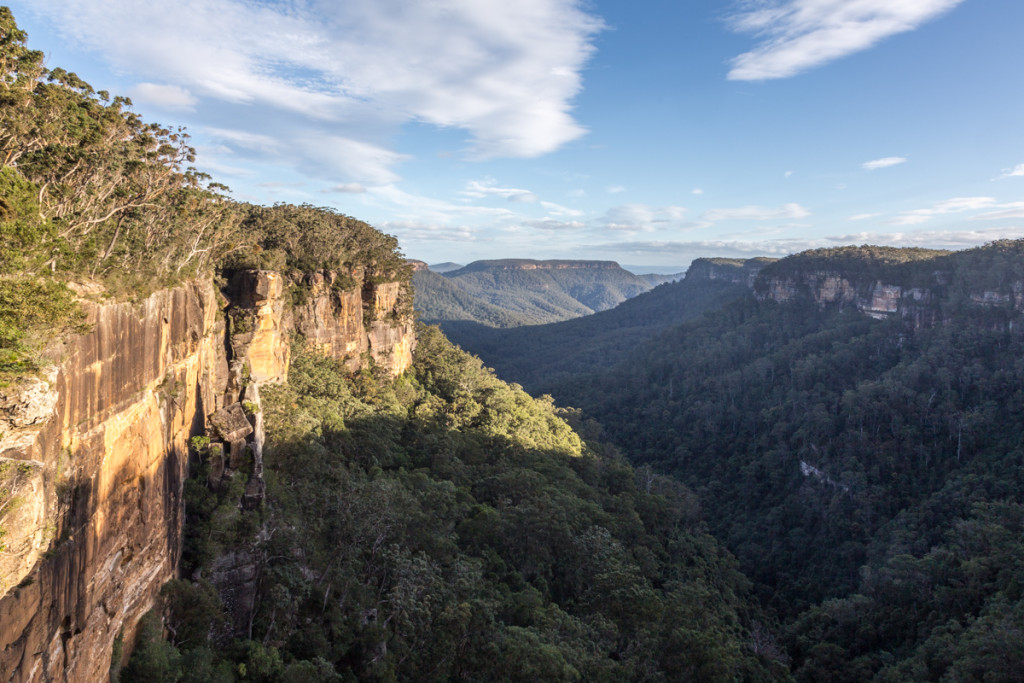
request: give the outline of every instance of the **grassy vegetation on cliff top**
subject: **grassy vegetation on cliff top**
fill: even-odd
[[[37,348],[58,333],[78,329],[75,298],[66,282],[88,280],[101,283],[107,295],[131,299],[220,267],[266,267],[304,270],[331,269],[346,272],[359,266],[374,280],[410,279],[394,239],[361,222],[328,209],[305,206],[260,207],[236,202],[221,194],[226,189],[190,166],[195,153],[184,130],[146,122],[131,109],[131,100],[95,90],[73,73],[44,66],[44,53],[30,49],[9,8],[0,7],[0,242],[0,383],[37,366]]]

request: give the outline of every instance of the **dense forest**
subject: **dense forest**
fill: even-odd
[[[623,302],[614,308],[591,315],[551,324],[505,329],[476,322],[457,320],[442,321],[441,328],[452,341],[478,355],[502,377],[514,380],[534,395],[554,392],[572,377],[583,373],[603,371],[630,355],[637,346],[667,329],[711,310],[717,309],[748,292],[747,282],[771,259],[728,260],[724,259],[698,259],[682,281],[660,284],[651,291]]]
[[[162,641],[158,627],[144,635],[120,680],[229,680],[240,670],[251,680],[784,680],[784,657],[762,615],[751,605],[748,582],[705,528],[694,494],[675,480],[626,465],[615,453],[583,442],[558,409],[496,379],[477,359],[453,347],[436,328],[422,328],[413,372],[394,381],[365,372],[350,378],[336,362],[314,355],[297,355],[288,384],[266,393],[268,505],[258,515],[238,509],[239,487],[208,488],[202,440],[195,475],[187,484],[190,511],[185,580],[165,587],[170,638]],[[258,558],[260,576],[255,613],[239,633],[205,579],[220,556],[243,551]]]
[[[287,384],[264,388],[266,498],[258,509],[242,509],[245,469],[220,480],[211,476],[211,441],[200,433],[191,443],[182,571],[142,623],[125,665],[116,649],[110,678],[123,681],[567,680],[636,681],[1017,681],[1024,666],[1024,320],[1024,240],[953,253],[872,247],[819,250],[756,266],[757,278],[696,278],[656,288],[607,312],[557,325],[491,332],[468,325],[449,328],[467,350],[479,345],[484,362],[451,344],[437,327],[421,327],[413,368],[395,379],[369,366],[354,374],[297,342]],[[184,131],[143,121],[126,98],[112,97],[60,68],[48,69],[6,7],[0,12],[0,387],[38,371],[55,336],[83,330],[82,297],[132,299],[177,282],[249,268],[337,271],[340,287],[355,275],[408,283],[412,275],[393,238],[341,213],[311,206],[256,206],[231,200],[224,188],[190,167],[194,155]],[[579,279],[565,299],[579,316],[628,297]],[[518,324],[544,306],[527,310],[495,300],[475,309],[489,325]],[[240,555],[252,559],[256,573],[235,583],[246,599],[215,589]],[[877,292],[891,294],[903,295],[898,308],[871,308]],[[536,399],[505,379],[553,394]],[[718,262],[716,267],[746,270],[751,264]]]
[[[633,461],[679,478],[697,492],[714,534],[736,554],[762,603],[785,623],[785,641],[797,680],[1018,680],[1022,628],[1020,531],[1024,440],[1024,350],[1018,294],[1024,275],[1024,241],[999,243],[958,253],[862,248],[800,254],[765,267],[753,288],[763,295],[779,283],[792,284],[793,298],[781,303],[749,293],[716,311],[655,336],[615,368],[579,373],[549,388],[559,400],[580,406]],[[881,280],[918,294],[896,314],[873,320],[849,302],[818,303],[810,286],[832,273],[848,275],[852,290],[867,293]]]

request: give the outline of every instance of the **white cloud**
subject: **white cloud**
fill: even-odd
[[[606,192],[610,194],[614,194],[621,193],[626,191],[626,187],[619,185],[614,186],[606,187]]]
[[[1010,169],[1004,169],[1001,175],[1000,175],[993,179],[996,180],[1012,177],[1020,177],[1024,176],[1024,164],[1017,164],[1016,166]]]
[[[511,202],[533,203],[538,200],[538,196],[529,190],[514,188],[505,188],[497,186],[494,180],[489,179],[482,181],[471,181],[467,183],[466,189],[461,192],[463,196],[475,199],[481,199],[495,196],[504,198]]]
[[[788,179],[789,178],[793,175],[794,172],[790,170],[791,171],[788,171],[784,172],[784,178]]]
[[[455,224],[478,224],[482,222],[498,223],[511,221],[518,218],[517,214],[506,208],[459,204],[407,192],[394,185],[369,186],[361,199],[367,206],[382,208],[395,217],[395,221],[407,221],[422,225],[449,226]]]
[[[672,227],[683,227],[681,223],[686,211],[684,207],[675,206],[657,207],[641,204],[619,205],[608,209],[604,215],[595,222],[598,227],[609,230],[634,231],[642,231],[649,232],[659,228]]]
[[[733,28],[740,32],[752,34],[761,41],[754,49],[731,60],[732,67],[727,76],[730,80],[751,81],[790,77],[806,70],[863,50],[890,36],[912,30],[960,4],[964,0],[745,0],[745,9],[732,17]]]
[[[708,221],[715,222],[727,220],[775,220],[803,218],[810,215],[810,211],[796,203],[789,203],[779,207],[749,206],[727,209],[712,209],[702,214],[701,219]]]
[[[693,188],[695,189],[691,190],[691,194],[697,195],[701,195],[704,194],[704,190],[700,188]]]
[[[453,0],[427,3],[414,0],[307,0],[280,4],[242,0],[178,0],[173,8],[146,0],[32,0],[32,10],[56,23],[65,38],[99,54],[117,70],[142,82],[138,87],[143,94],[184,108],[209,100],[218,106],[202,106],[200,113],[219,108],[219,120],[240,129],[277,138],[321,134],[382,146],[401,124],[413,121],[464,130],[468,137],[466,153],[475,157],[532,157],[548,153],[586,133],[572,116],[572,100],[582,87],[581,71],[594,50],[592,39],[604,26],[576,0],[533,0],[518,3]],[[388,154],[359,155],[349,162],[347,175],[359,182],[375,182],[394,173],[380,166],[401,159],[393,150]],[[334,166],[320,157],[301,162],[293,154],[280,160],[300,168]],[[290,140],[282,139],[281,149],[291,148]],[[369,159],[368,170],[356,165]]]
[[[375,227],[386,233],[396,235],[402,243],[419,242],[449,241],[462,242],[476,240],[476,234],[471,228],[464,226],[452,226],[412,220],[385,221]]]
[[[941,249],[962,249],[986,243],[997,239],[1020,238],[1023,231],[1020,227],[951,231],[925,231],[882,233],[861,232],[814,239],[783,237],[775,239],[733,240],[728,239],[681,241],[647,241],[613,242],[595,245],[589,248],[596,252],[615,254],[617,259],[624,259],[628,256],[655,257],[659,256],[676,261],[687,261],[699,257],[711,257],[715,256],[748,258],[761,255],[778,257],[820,247],[853,244],[877,244],[897,246],[911,246]]]
[[[904,163],[908,160],[904,157],[886,157],[866,162],[861,165],[863,169],[871,171],[877,169],[884,168]]]
[[[939,202],[929,208],[906,211],[885,223],[898,226],[919,224],[930,220],[933,216],[999,207],[1000,206],[993,197],[959,197]]]
[[[165,110],[192,111],[198,102],[198,98],[186,89],[178,86],[149,83],[139,83],[129,92],[134,104],[148,105]]]
[[[538,220],[523,221],[524,226],[545,230],[553,231],[570,230],[578,230],[586,227],[584,223],[577,221],[560,221],[549,218]]]
[[[925,231],[880,233],[864,232],[826,237],[830,241],[841,244],[881,244],[895,246],[911,246],[942,249],[961,249],[1000,239],[1021,238],[1021,228],[1006,227],[957,231]]]
[[[366,187],[359,183],[342,183],[323,190],[326,193],[337,193],[360,194],[367,192]]]
[[[979,214],[976,218],[987,220],[991,220],[1013,218],[1024,218],[1024,201],[998,205],[1001,210]]]
[[[241,130],[207,127],[203,131],[206,135],[229,148],[243,149],[264,152],[273,152],[280,149],[280,140],[269,135],[254,133]]]
[[[582,216],[584,212],[579,210],[573,209],[551,202],[545,201],[541,201],[540,204],[544,208],[553,216],[564,217],[577,217]]]
[[[858,221],[877,217],[881,215],[880,213],[863,213],[861,214],[857,214],[849,217],[848,220]]]

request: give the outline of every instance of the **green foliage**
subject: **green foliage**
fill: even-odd
[[[60,332],[78,323],[70,293],[62,288],[67,281],[99,281],[106,294],[121,298],[138,298],[191,277],[210,275],[214,267],[343,270],[340,280],[352,280],[352,271],[365,268],[368,281],[408,280],[410,276],[393,237],[378,232],[366,224],[328,210],[307,206],[258,207],[232,202],[218,192],[225,188],[191,167],[195,153],[184,130],[146,122],[130,109],[130,100],[98,92],[72,72],[43,67],[43,53],[26,48],[27,35],[18,28],[9,9],[0,7],[0,239],[5,247],[0,252],[0,381],[34,370],[39,349]],[[44,303],[35,314],[25,304],[31,297]]]
[[[550,400],[537,400],[495,378],[480,361],[452,346],[436,328],[421,328],[413,372],[394,380],[367,372],[348,377],[336,361],[296,350],[287,385],[263,390],[264,414],[268,431],[264,461],[268,487],[267,518],[259,542],[241,541],[262,564],[252,640],[222,648],[223,659],[250,678],[333,680],[374,679],[403,680],[778,680],[785,674],[778,664],[754,654],[747,644],[746,583],[731,560],[704,531],[692,493],[677,483],[648,471],[641,477],[615,456],[597,456],[568,425]],[[208,601],[177,598],[169,622],[177,633],[219,633]],[[216,648],[217,635],[203,643],[177,644],[183,652]],[[178,585],[174,593],[203,592]]]
[[[257,268],[306,272],[332,270],[340,272],[342,283],[350,279],[354,269],[365,269],[368,282],[380,282],[411,278],[411,272],[397,248],[397,239],[380,232],[365,223],[327,208],[278,204],[272,207],[248,206],[240,226],[255,248],[235,251],[225,256],[222,265],[228,269]]]
[[[159,617],[153,610],[145,614],[139,623],[134,649],[128,662],[120,672],[120,680],[125,683],[140,681],[149,681],[155,683],[176,683],[181,675],[180,662],[180,652],[162,638],[162,625]]]
[[[905,286],[929,282],[929,298],[903,319],[873,320],[857,312],[818,307],[809,297],[781,304],[744,299],[653,338],[618,368],[567,379],[552,389],[561,398],[581,405],[634,461],[678,477],[698,492],[713,531],[735,553],[764,603],[790,623],[786,641],[799,680],[959,680],[991,667],[995,678],[1019,665],[1013,641],[1019,622],[1021,548],[1014,535],[1024,480],[1020,466],[1024,395],[1024,338],[1013,292],[1024,278],[1024,243],[1017,240],[949,255],[857,248],[784,259],[763,271],[775,278],[807,259],[809,272],[836,272],[856,284],[876,281]],[[978,649],[969,650],[959,644],[969,637]]]
[[[746,286],[728,281],[689,276],[682,281],[663,284],[650,291],[623,302],[611,310],[557,323],[510,329],[492,329],[484,325],[467,322],[443,322],[442,327],[449,338],[467,350],[478,355],[502,377],[520,383],[533,395],[552,391],[564,402],[575,403],[575,398],[560,392],[560,387],[572,376],[587,372],[598,372],[629,356],[638,345],[668,328],[721,306],[747,292]],[[731,264],[738,269],[747,269],[755,259]]]
[[[51,339],[55,334],[85,331],[84,313],[66,285],[55,280],[22,278],[0,279],[0,384],[39,367],[38,350],[44,341]]]
[[[529,262],[506,260],[476,262],[464,268],[441,275],[428,271],[417,271],[413,276],[416,309],[424,321],[468,321],[494,327],[511,327],[553,322],[577,317],[608,309],[651,288],[647,281],[622,269],[612,262]]]

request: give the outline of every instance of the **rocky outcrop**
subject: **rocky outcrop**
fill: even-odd
[[[748,259],[709,258],[698,258],[693,261],[686,272],[686,277],[691,278],[715,281],[720,281],[752,287],[759,272],[775,259],[760,257]]]
[[[1003,289],[959,292],[950,290],[951,273],[939,270],[931,274],[929,286],[910,286],[906,283],[859,277],[834,271],[805,271],[793,274],[781,275],[765,273],[755,283],[755,294],[762,300],[785,302],[801,298],[814,300],[821,307],[853,308],[872,318],[881,319],[896,317],[907,320],[916,328],[931,326],[945,318],[951,310],[962,310],[964,306],[977,309],[1001,309],[1008,313],[1024,313],[1024,281],[1010,281]]]
[[[176,574],[181,550],[183,495],[191,436],[204,435],[215,441],[209,453],[221,455],[213,479],[243,468],[252,473],[242,503],[253,507],[262,500],[261,456],[263,434],[259,387],[286,379],[294,333],[357,370],[372,359],[394,375],[408,368],[415,343],[407,284],[373,281],[360,272],[343,278],[315,274],[302,283],[268,271],[237,272],[220,293],[206,280],[155,293],[139,304],[85,304],[93,330],[53,350],[54,364],[49,375],[28,380],[0,395],[0,630],[0,681],[105,681],[115,638],[131,644],[138,619],[153,605],[161,585]]]

